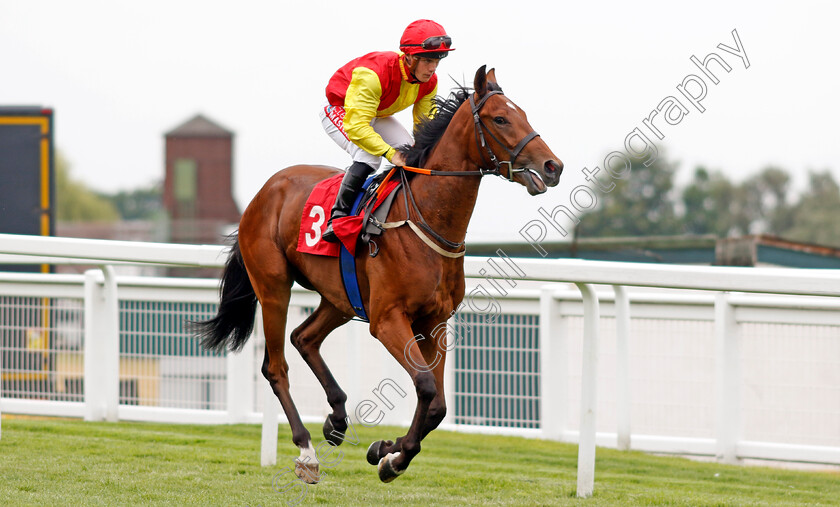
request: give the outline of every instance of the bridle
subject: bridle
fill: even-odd
[[[494,168],[487,169],[479,165],[478,171],[439,171],[405,166],[401,168],[410,172],[434,176],[476,176],[495,175],[512,182],[516,174],[530,171],[526,168],[515,168],[513,164],[527,144],[540,135],[535,130],[523,137],[513,149],[509,148],[490,131],[481,119],[479,113],[489,97],[496,95],[504,95],[501,90],[493,90],[488,92],[476,103],[473,94],[468,97],[474,122],[476,142],[483,165],[485,161],[485,151]],[[492,139],[507,152],[510,160],[500,161],[490,148],[485,137],[485,130]],[[507,175],[501,171],[503,165],[507,165]]]
[[[485,151],[493,167],[489,169],[485,168],[480,165],[478,171],[441,171],[403,166],[398,168],[404,192],[403,196],[407,218],[411,216],[409,206],[413,209],[419,220],[416,224],[408,218],[399,222],[385,223],[373,221],[384,229],[396,228],[407,224],[425,244],[441,255],[451,258],[458,258],[465,254],[464,242],[453,242],[444,238],[432,229],[424,219],[415,200],[408,183],[406,171],[433,176],[476,176],[495,175],[512,182],[515,174],[530,171],[526,168],[515,168],[514,163],[527,144],[540,135],[536,131],[532,131],[521,139],[514,148],[510,149],[490,131],[481,119],[479,113],[489,97],[496,95],[504,95],[501,90],[488,91],[476,104],[473,94],[468,97],[475,126],[476,143],[481,155],[482,165],[485,161]],[[507,152],[510,160],[500,161],[490,148],[485,137],[485,131],[500,146]],[[422,229],[440,243],[452,249],[461,250],[456,252],[450,252],[442,249],[432,242],[429,237],[423,234]],[[501,168],[507,165],[506,176]],[[379,185],[384,187],[384,181]],[[390,173],[386,179],[391,177]]]
[[[484,169],[479,166],[479,173],[482,175],[496,175],[513,182],[514,174],[530,171],[526,168],[514,168],[514,164],[516,159],[527,144],[539,135],[536,131],[532,131],[528,134],[511,150],[494,135],[484,124],[480,117],[479,112],[489,97],[496,95],[503,95],[503,92],[499,90],[488,91],[476,104],[473,95],[470,95],[469,100],[474,121],[475,127],[476,140],[483,163],[485,151],[493,165],[493,169]],[[509,156],[509,160],[500,162],[487,143],[484,134],[485,129],[492,139],[507,152]],[[507,178],[502,172],[502,166],[507,164]]]

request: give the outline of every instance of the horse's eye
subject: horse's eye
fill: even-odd
[[[503,125],[507,123],[508,123],[506,119],[500,116],[496,116],[498,117],[494,117],[494,123],[496,123],[498,125]]]

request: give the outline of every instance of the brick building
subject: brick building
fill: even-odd
[[[204,116],[199,114],[165,134],[165,175],[163,193],[164,206],[171,220],[170,238],[172,242],[183,243],[218,244],[226,233],[238,224],[241,214],[232,196],[233,160],[233,145],[234,133]]]

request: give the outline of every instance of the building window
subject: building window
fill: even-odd
[[[181,158],[174,161],[174,193],[176,205],[176,218],[186,219],[195,218],[197,213],[196,207],[197,187],[197,163],[195,159]]]

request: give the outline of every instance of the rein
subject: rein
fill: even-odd
[[[420,220],[416,223],[409,218],[395,222],[381,222],[372,216],[368,219],[383,230],[396,228],[406,225],[428,246],[440,255],[450,258],[459,258],[466,254],[465,242],[456,243],[446,239],[432,229],[425,220],[416,202],[408,182],[406,172],[415,172],[422,174],[434,175],[432,172],[446,174],[446,172],[432,171],[423,169],[399,167],[394,166],[381,184],[377,194],[385,187],[385,183],[390,179],[394,172],[398,170],[401,179],[400,183],[404,190],[403,196],[407,218],[411,216],[410,208],[412,208]],[[445,250],[433,242],[429,235],[439,242],[452,249],[460,249],[460,251],[452,252]],[[474,175],[474,171],[466,174]]]
[[[408,183],[406,172],[411,172],[431,176],[476,176],[495,175],[512,182],[516,174],[530,170],[526,168],[514,168],[515,160],[528,143],[540,135],[533,130],[523,138],[512,150],[503,143],[488,129],[479,116],[479,112],[490,96],[504,94],[499,90],[488,91],[476,104],[473,95],[469,97],[470,104],[475,126],[476,143],[483,162],[485,161],[485,151],[494,167],[490,170],[479,166],[478,171],[442,171],[404,166],[394,167],[379,187],[384,189],[384,184],[392,175],[394,170],[398,169],[404,191],[403,195],[407,217],[411,217],[409,203],[419,218],[418,224],[408,219],[401,221],[384,223],[376,221],[376,225],[386,229],[396,228],[407,224],[425,244],[441,255],[451,258],[458,258],[464,256],[466,251],[465,242],[453,242],[441,236],[432,229],[425,220],[417,205]],[[490,148],[484,135],[485,129],[490,137],[508,153],[510,160],[500,161]],[[449,252],[439,247],[423,232],[424,230],[436,240],[451,249],[461,249],[456,252]],[[507,176],[502,171],[502,165],[507,165]]]

